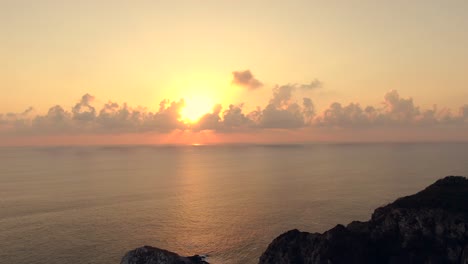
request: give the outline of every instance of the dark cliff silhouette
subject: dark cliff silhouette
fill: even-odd
[[[121,260],[121,264],[209,264],[204,261],[204,257],[197,255],[186,257],[179,256],[178,254],[165,250],[149,246],[144,246],[128,252]]]
[[[338,225],[322,234],[302,232],[295,230],[284,233],[274,240],[260,258],[260,264],[275,263],[293,263],[297,264],[306,263],[314,264],[373,263],[468,263],[468,179],[457,176],[449,176],[436,182],[417,194],[401,198],[390,204],[375,210],[370,220],[366,222],[353,222],[346,226]]]

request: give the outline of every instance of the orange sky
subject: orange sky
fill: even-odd
[[[7,0],[0,3],[0,86],[0,142],[7,144],[42,141],[38,137],[49,138],[43,142],[85,142],[106,134],[113,135],[110,143],[134,142],[130,138],[137,136],[145,144],[148,133],[158,134],[152,142],[191,142],[292,141],[288,138],[292,132],[296,141],[351,140],[358,137],[340,133],[331,135],[322,128],[361,129],[372,130],[377,140],[415,140],[428,137],[434,140],[466,140],[463,136],[453,135],[447,131],[466,129],[465,107],[467,103],[468,33],[468,5],[466,1],[340,1],[203,1],[130,1]],[[183,98],[184,106],[178,105],[175,113],[160,114],[160,101],[177,102]],[[413,131],[399,135],[388,132],[396,127]],[[274,88],[291,87],[286,93],[275,96]],[[195,124],[203,115],[212,113],[213,109],[220,110],[199,124]],[[119,106],[99,113],[110,100]],[[80,104],[84,94],[92,94],[92,101]],[[134,117],[122,116],[125,103]],[[232,105],[240,108],[240,114],[234,108],[225,121],[225,115]],[[313,106],[306,106],[303,98],[309,98]],[[177,132],[184,134],[182,138],[169,136]],[[318,129],[312,135],[301,130]],[[48,110],[56,105],[61,105],[53,113]],[[96,112],[86,115],[91,106]],[[435,132],[428,136],[428,126]],[[211,136],[201,136],[211,130]],[[397,90],[398,98],[390,93]],[[316,87],[305,87],[315,82]]]

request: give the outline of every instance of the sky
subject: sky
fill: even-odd
[[[260,142],[377,141],[467,141],[468,116],[468,30],[468,1],[310,1],[136,1],[0,0],[0,145],[43,144],[194,144]]]

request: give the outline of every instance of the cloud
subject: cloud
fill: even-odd
[[[262,111],[258,112],[259,127],[264,128],[271,128],[290,129],[303,127],[310,123],[315,113],[314,105],[310,98],[303,98],[303,104],[302,106],[293,101],[293,94],[297,87],[297,85],[281,85],[283,86],[278,86],[273,89],[273,95],[268,104]]]
[[[275,107],[280,108],[289,105],[294,89],[295,91],[295,86],[293,85],[281,85],[283,86],[278,86],[273,89],[273,95],[269,102],[269,104],[274,106]]]
[[[307,84],[304,84],[300,85],[300,88],[306,90],[312,90],[323,87],[323,83],[319,80],[318,79],[314,79],[314,80]]]
[[[468,105],[465,105],[461,107],[460,110],[460,115],[463,120],[463,121],[468,122]]]
[[[72,108],[73,118],[77,120],[87,121],[91,121],[95,119],[96,115],[96,111],[94,107],[90,105],[92,101],[93,102],[95,98],[89,94],[84,94],[86,95],[83,95],[80,102],[79,102]]]
[[[243,104],[237,105],[230,104],[228,108],[222,111],[222,105],[216,105],[211,113],[205,114],[195,125],[191,126],[192,131],[211,130],[226,133],[226,132],[251,131],[266,129],[294,129],[304,127],[312,123],[315,112],[314,104],[310,98],[302,98],[302,105],[293,100],[293,95],[299,86],[297,85],[283,85],[273,88],[273,93],[268,105],[263,108],[258,107],[257,109],[247,114],[243,113]]]
[[[254,77],[250,70],[246,70],[242,71],[236,71],[232,72],[233,76],[233,78],[232,83],[236,85],[248,88],[250,90],[254,90],[259,88],[263,86],[263,85],[264,84]]]
[[[261,128],[281,128],[285,129],[294,128],[299,128],[304,126],[304,121],[300,106],[294,102],[293,104],[289,104],[286,108],[278,108],[271,104],[268,105],[262,112],[260,124]]]
[[[374,105],[362,105],[358,102],[347,103],[334,102],[321,111],[317,111],[312,98],[299,96],[304,85],[294,84],[276,85],[272,90],[271,97],[266,105],[246,113],[244,104],[231,104],[224,108],[219,104],[214,106],[211,113],[204,114],[196,124],[189,124],[183,121],[180,113],[186,102],[182,99],[176,101],[162,100],[157,111],[151,111],[142,107],[131,107],[126,103],[120,103],[109,101],[100,107],[95,106],[95,97],[89,94],[83,95],[78,102],[68,109],[59,105],[52,106],[45,114],[39,114],[31,107],[20,113],[8,113],[0,114],[0,134],[12,136],[63,135],[111,135],[145,133],[169,134],[175,131],[186,131],[194,133],[207,130],[225,134],[232,133],[258,133],[262,131],[288,131],[295,133],[304,129],[314,129],[334,131],[338,128],[343,134],[367,131],[395,131],[395,129],[410,129],[413,136],[419,130],[422,136],[428,131],[440,131],[447,129],[460,133],[468,130],[468,104],[454,110],[447,108],[439,108],[435,105],[427,110],[417,105],[412,97],[402,97],[395,89],[385,93],[381,102]]]
[[[121,106],[117,103],[108,101],[103,107],[96,118],[96,123],[99,129],[103,131],[120,132],[137,132],[146,131],[145,126],[148,128],[151,127],[150,121],[152,116],[147,113],[145,109],[132,109],[125,103]]]
[[[208,113],[201,117],[199,121],[194,125],[192,129],[196,131],[205,130],[218,130],[220,129],[222,124],[221,121],[220,115],[222,108],[223,107],[219,104],[218,104],[213,107],[212,113]]]
[[[238,129],[250,127],[253,127],[255,122],[248,117],[242,112],[243,104],[237,105],[237,106],[233,104],[229,105],[228,109],[223,112],[223,123],[226,129]]]
[[[371,107],[367,107],[363,110],[359,104],[355,103],[351,103],[346,106],[342,106],[342,104],[337,102],[333,102],[321,115],[321,116],[316,119],[316,123],[321,126],[341,127],[358,126],[366,126],[370,124],[377,119],[378,114],[375,108]]]
[[[391,121],[404,122],[411,122],[414,118],[420,114],[419,108],[414,105],[412,97],[407,99],[401,98],[396,90],[393,90],[385,94],[384,99],[384,103],[386,111],[386,115]]]
[[[39,131],[44,132],[71,132],[74,127],[72,115],[70,112],[68,112],[60,106],[56,105],[56,106],[52,107],[48,110],[47,114],[42,116],[38,116],[33,119],[32,128],[39,132]]]
[[[305,120],[306,123],[311,123],[315,114],[315,107],[311,99],[309,98],[303,98],[303,113]]]
[[[431,126],[436,127],[452,125],[463,125],[464,111],[462,107],[458,115],[453,115],[450,110],[445,108],[440,110],[435,106],[431,109],[421,110],[420,107],[415,105],[412,98],[402,98],[396,90],[388,91],[384,96],[383,107],[380,108],[372,106],[361,107],[359,103],[353,103],[343,106],[339,102],[334,102],[315,119],[315,125],[323,127],[339,127],[343,128],[352,127],[356,128],[377,127],[424,127]]]
[[[180,112],[185,105],[184,100],[174,101],[165,100],[161,101],[158,112],[147,111],[145,108],[131,108],[125,103],[121,105],[114,102],[108,102],[101,108],[98,115],[95,107],[90,104],[95,100],[93,96],[86,94],[68,111],[60,105],[52,106],[45,115],[41,115],[31,116],[32,108],[18,114],[11,113],[5,114],[0,114],[0,132],[14,134],[30,135],[63,134],[105,134],[146,132],[167,133],[178,129],[182,130],[187,129],[187,125],[181,121]]]
[[[237,105],[230,105],[226,110],[222,111],[222,106],[218,104],[213,109],[212,113],[208,113],[203,116],[199,121],[199,122],[191,127],[192,131],[211,130],[224,133],[244,131],[249,130],[253,130],[257,129],[257,123],[248,116],[243,113],[243,104]]]
[[[181,99],[177,101],[170,102],[169,100],[165,100],[161,101],[159,111],[155,113],[147,113],[144,119],[145,123],[145,130],[151,130],[159,132],[166,132],[171,131],[177,129],[184,129],[187,127],[181,120],[180,122],[181,117],[180,113],[185,105],[185,100]]]

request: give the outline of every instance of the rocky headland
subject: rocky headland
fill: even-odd
[[[197,255],[186,257],[181,256],[173,252],[149,246],[144,246],[128,252],[121,260],[121,264],[208,264],[208,262],[204,261],[204,257]]]
[[[355,221],[345,226],[339,225],[323,233],[311,233],[294,230],[289,231],[274,239],[260,258],[259,263],[264,264],[274,263],[281,264],[291,263],[298,264],[383,263],[425,263],[429,264],[440,263],[457,263],[468,264],[468,179],[460,176],[449,176],[437,181],[417,194],[400,198],[390,204],[375,210],[370,220],[366,222]],[[188,257],[183,257],[171,252],[146,246],[129,252],[123,258],[121,264],[160,264],[207,263],[200,256]]]

